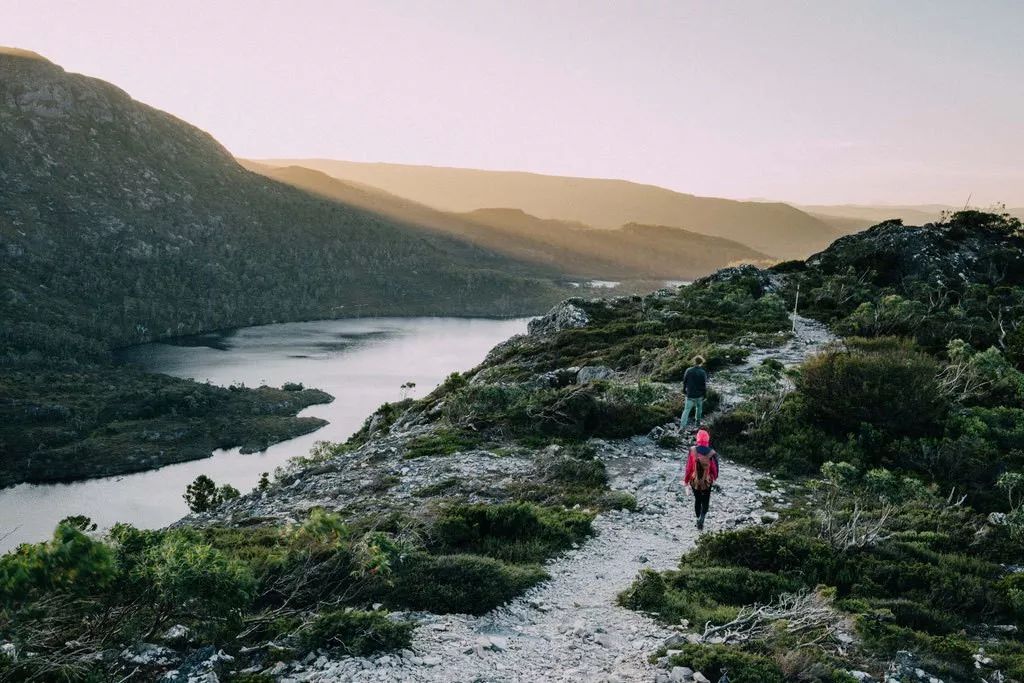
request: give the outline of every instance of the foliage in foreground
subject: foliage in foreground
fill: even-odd
[[[0,639],[13,642],[19,653],[31,651],[37,655],[0,665],[0,675],[38,676],[42,679],[79,680],[116,674],[120,665],[101,654],[157,639],[173,624],[188,625],[197,638],[259,664],[266,662],[261,650],[241,650],[272,637],[283,643],[290,658],[321,647],[357,655],[407,645],[412,627],[368,608],[379,602],[389,609],[484,613],[548,577],[537,564],[590,533],[590,514],[523,504],[503,506],[456,506],[438,511],[431,525],[393,519],[356,527],[318,510],[299,526],[281,527],[142,530],[117,524],[107,540],[93,537],[67,523],[59,526],[50,542],[24,545],[0,558]]]

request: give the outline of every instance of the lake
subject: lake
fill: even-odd
[[[171,343],[153,343],[121,350],[119,359],[151,371],[226,386],[238,383],[252,387],[297,382],[326,391],[336,398],[332,403],[312,406],[299,414],[327,419],[329,424],[312,433],[273,446],[261,453],[242,455],[236,449],[215,451],[211,458],[170,465],[156,470],[63,484],[22,485],[0,490],[0,553],[20,543],[48,539],[57,521],[71,514],[85,514],[104,528],[119,521],[150,529],[164,526],[188,513],[181,493],[198,474],[207,474],[219,484],[229,483],[245,493],[255,486],[261,472],[271,472],[294,456],[305,455],[317,441],[343,441],[360,427],[364,419],[384,402],[399,400],[403,395],[402,384],[411,381],[417,385],[409,396],[424,397],[451,372],[467,370],[479,363],[494,345],[526,330],[527,319],[399,318],[368,318],[268,325],[178,339]]]

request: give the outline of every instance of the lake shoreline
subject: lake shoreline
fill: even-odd
[[[495,344],[525,331],[527,318],[503,319],[488,318],[420,317],[415,318],[354,318],[234,328],[226,338],[206,334],[207,339],[181,345],[159,342],[129,348],[135,351],[122,355],[117,377],[143,378],[146,382],[122,397],[125,404],[145,403],[162,392],[169,393],[179,407],[186,405],[192,391],[225,395],[230,399],[253,398],[246,406],[260,413],[241,419],[224,419],[219,427],[235,430],[234,440],[208,443],[183,457],[167,458],[144,468],[121,465],[107,476],[51,478],[47,483],[19,483],[0,490],[0,539],[15,526],[18,532],[0,543],[0,553],[22,542],[44,540],[62,517],[79,513],[90,517],[102,527],[124,521],[146,529],[167,526],[188,512],[181,498],[185,486],[201,473],[246,492],[254,488],[261,472],[272,472],[297,456],[305,456],[318,441],[340,442],[348,438],[383,403],[402,399],[402,384],[414,382],[413,393],[426,393],[453,371],[470,370]],[[283,398],[294,402],[301,395],[319,399],[293,405],[290,417],[262,413],[261,404],[277,408]],[[253,439],[252,425],[266,430],[268,424],[296,429],[281,439]],[[261,391],[276,400],[254,401]],[[268,387],[293,385],[291,392]]]

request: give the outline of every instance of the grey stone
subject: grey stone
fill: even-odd
[[[551,309],[547,314],[528,323],[528,333],[532,336],[551,334],[567,329],[576,329],[584,327],[589,323],[589,315],[572,299],[561,302]]]
[[[617,375],[614,370],[606,366],[583,366],[578,372],[576,378],[577,383],[585,383],[600,380],[605,380],[613,378]]]
[[[674,666],[669,673],[669,677],[672,683],[683,683],[691,678],[693,671],[686,667],[678,666]]]

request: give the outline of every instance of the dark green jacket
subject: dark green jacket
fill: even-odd
[[[685,396],[688,398],[704,398],[706,394],[707,372],[701,367],[694,366],[687,369],[684,375],[683,381]]]

